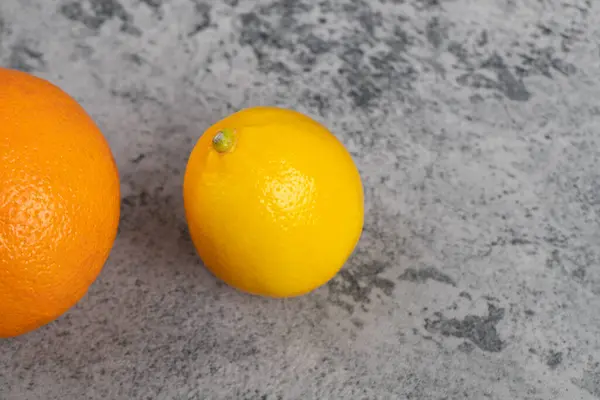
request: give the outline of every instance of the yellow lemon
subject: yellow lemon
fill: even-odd
[[[321,124],[299,112],[273,107],[254,107],[234,113],[209,128],[199,140],[191,153],[185,173],[183,193],[187,220],[192,240],[206,267],[227,284],[249,293],[273,297],[289,297],[304,294],[324,284],[337,274],[353,251],[361,235],[364,217],[364,197],[360,175],[350,155],[341,142]]]

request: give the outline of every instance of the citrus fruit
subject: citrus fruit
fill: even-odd
[[[26,73],[0,68],[0,337],[11,337],[31,331],[55,319],[79,301],[97,276],[106,260],[116,235],[120,209],[119,176],[111,151],[103,135],[81,106],[62,90],[47,81]]]
[[[359,173],[349,153],[340,141],[322,125],[309,117],[296,111],[271,107],[255,107],[236,112],[210,127],[200,138],[191,153],[185,172],[183,195],[190,235],[200,257],[212,273],[230,285],[248,293],[272,297],[290,297],[304,294],[322,285],[336,275],[353,251],[361,235],[364,215],[363,189]]]

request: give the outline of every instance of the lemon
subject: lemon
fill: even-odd
[[[272,107],[255,107],[239,111],[216,123],[201,136],[191,153],[185,172],[183,194],[187,220],[192,241],[205,266],[217,277],[237,289],[253,294],[272,297],[289,297],[305,294],[324,284],[337,274],[354,250],[361,235],[364,218],[364,201],[363,188],[358,170],[344,145],[321,124],[300,112]]]

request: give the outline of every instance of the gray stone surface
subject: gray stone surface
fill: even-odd
[[[600,171],[600,3],[590,0],[184,0],[1,0],[0,5],[0,65],[16,68],[50,79],[76,97],[94,117],[112,145],[122,176],[123,212],[120,233],[106,268],[83,301],[59,320],[31,334],[0,342],[0,399],[494,399],[600,399]],[[356,253],[335,280],[306,297],[277,301],[244,295],[216,281],[199,262],[187,234],[180,191],[187,155],[204,128],[235,110],[252,105],[280,105],[306,112],[329,126],[350,149],[361,171],[366,189],[366,228]]]

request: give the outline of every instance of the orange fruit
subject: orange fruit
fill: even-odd
[[[107,258],[116,235],[120,209],[120,195],[118,171],[106,140],[92,120],[78,103],[59,88],[44,80],[22,72],[0,68],[0,337],[9,337],[26,333],[55,319],[79,301],[96,278]]]
[[[363,189],[359,173],[349,153],[340,141],[322,125],[307,116],[295,111],[270,107],[257,107],[243,110],[229,116],[209,128],[199,140],[192,151],[185,172],[183,194],[187,220],[192,240],[206,267],[226,283],[245,292],[272,297],[290,297],[304,294],[322,285],[336,275],[353,251],[361,235],[364,216]]]

